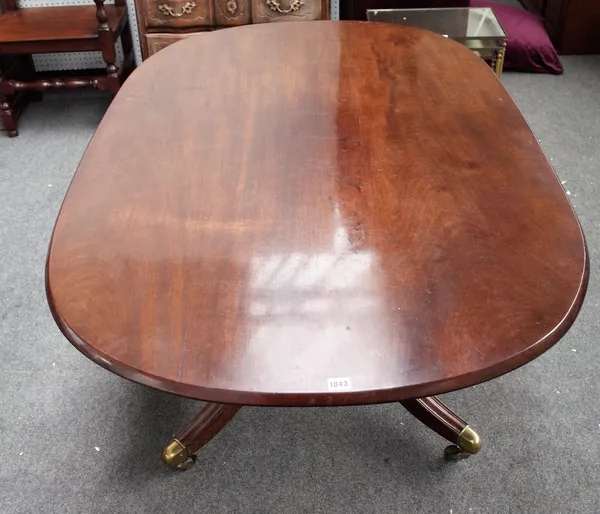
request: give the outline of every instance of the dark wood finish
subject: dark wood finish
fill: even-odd
[[[0,130],[6,130],[9,137],[16,137],[18,134],[17,125],[17,121],[20,115],[30,100],[35,101],[41,100],[41,93],[37,92],[15,91],[9,89],[6,84],[10,80],[17,75],[32,80],[35,75],[35,70],[31,56],[0,56]]]
[[[174,438],[180,442],[188,451],[191,455],[195,453],[225,427],[238,411],[241,407],[238,405],[226,405],[222,404],[208,403],[202,409],[198,415],[189,423],[184,427],[175,433]]]
[[[10,11],[18,9],[18,1],[16,0],[0,0],[0,14],[1,14],[7,11],[7,10]]]
[[[90,40],[94,41],[94,50],[100,50],[98,39],[98,23],[95,6],[55,7],[27,8],[5,13],[0,18],[0,44],[24,43],[28,42],[45,44],[50,41],[62,44],[63,48],[72,40],[78,41]],[[125,6],[106,5],[105,8],[109,30],[114,33],[118,33],[127,18]]]
[[[545,20],[548,32],[559,52],[563,54],[581,54],[600,53],[600,2],[589,0],[521,0],[522,4],[528,9],[541,15]]]
[[[341,19],[350,20],[367,20],[366,11],[370,9],[407,9],[430,8],[455,7],[467,7],[471,4],[469,0],[341,0],[340,5],[340,15]]]
[[[67,338],[88,357],[111,371],[151,387],[212,402],[257,405],[340,405],[396,401],[428,396],[480,383],[527,363],[555,344],[566,332],[579,312],[588,281],[588,258],[582,230],[559,181],[517,106],[486,64],[464,46],[429,32],[387,24],[351,22],[317,22],[253,25],[190,38],[153,56],[123,87],[91,140],[60,211],[50,247],[46,274],[48,299],[56,321]],[[331,393],[327,379],[349,376],[352,390]]]
[[[208,403],[203,408],[199,414],[187,425],[176,433],[173,440],[163,451],[163,461],[171,468],[175,470],[183,470],[190,469],[193,465],[196,459],[195,453],[225,427],[241,407],[237,405],[229,405],[214,403]]]
[[[454,444],[458,442],[459,435],[467,425],[467,423],[446,406],[442,401],[435,397],[427,397],[411,400],[405,400],[401,402],[402,406],[420,421],[445,439]]]
[[[24,99],[18,98],[11,102],[6,96],[0,93],[0,117],[5,131],[6,130],[9,137],[14,137],[18,136],[17,123],[18,116],[17,105],[22,103]]]
[[[538,12],[543,12],[547,4],[548,0],[520,0],[521,3],[529,9],[531,10],[535,10]]]
[[[117,85],[122,83],[127,78],[122,76],[129,71],[133,66],[132,60],[134,56],[130,55],[124,65],[119,68],[116,74],[111,77],[100,75],[81,76],[43,77],[36,80],[31,80],[27,82],[15,80],[11,80],[11,88],[15,93],[21,91],[27,91],[31,93],[54,89],[75,89],[85,87],[90,87],[98,89],[102,91],[109,91],[116,94]],[[39,96],[33,98],[33,100],[42,100]],[[43,73],[39,75],[45,75],[48,73]]]
[[[8,2],[0,15],[0,55],[16,54],[21,55],[39,53],[87,51],[100,51],[106,64],[106,73],[100,76],[42,79],[29,75],[4,77],[0,82],[0,109],[4,125],[9,129],[9,135],[16,135],[16,119],[13,114],[10,100],[18,91],[31,90],[39,91],[54,88],[95,87],[115,94],[133,67],[133,52],[126,7],[123,0],[116,0],[114,5],[104,5],[104,0],[95,0],[95,6],[79,6],[18,9],[14,2]],[[121,35],[125,57],[124,62],[119,68],[115,63],[116,58],[115,43]]]
[[[329,0],[304,0],[295,8],[297,0],[197,0],[193,2],[186,0],[135,0],[142,55],[144,59],[192,33],[197,33],[253,23],[277,21],[306,21],[329,18]]]
[[[0,43],[2,51],[6,51],[7,54],[30,54],[39,53],[40,44],[37,42],[24,42],[22,43]],[[87,39],[81,40],[71,40],[69,43],[70,52],[96,51],[100,50],[97,42]],[[48,50],[43,53],[51,53],[64,52],[65,45],[59,41],[49,41],[44,47]]]
[[[553,35],[560,46],[560,38],[562,30],[564,30],[563,21],[566,21],[567,12],[565,11],[570,4],[570,2],[563,0],[547,0],[538,5],[539,12],[545,19],[547,27],[552,35]]]
[[[542,0],[519,0],[520,4],[528,10],[540,13],[541,11]]]
[[[51,89],[71,89],[85,87],[92,87],[100,89],[106,89],[100,87],[98,82],[102,80],[106,81],[106,78],[93,76],[94,77],[61,78],[41,79],[29,82],[24,82],[15,80],[11,81],[11,86],[14,91],[28,90],[43,91]]]

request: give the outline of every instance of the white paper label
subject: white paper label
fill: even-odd
[[[329,391],[338,391],[351,390],[352,388],[351,381],[349,377],[342,377],[340,378],[328,378],[327,381]]]

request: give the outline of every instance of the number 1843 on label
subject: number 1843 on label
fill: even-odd
[[[351,390],[352,388],[351,381],[349,377],[343,377],[339,378],[331,378],[327,379],[328,389],[330,391],[338,391]]]

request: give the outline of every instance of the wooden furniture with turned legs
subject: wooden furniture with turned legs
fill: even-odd
[[[252,25],[192,37],[165,49],[143,64],[125,84],[92,139],[71,184],[56,223],[47,260],[46,291],[53,316],[66,338],[90,359],[114,373],[159,390],[210,403],[166,447],[162,458],[175,470],[192,466],[195,452],[225,426],[241,406],[319,407],[397,402],[450,443],[445,458],[456,461],[480,450],[481,440],[471,426],[434,396],[493,379],[529,362],[557,343],[576,319],[588,285],[588,255],[581,227],[558,179],[518,108],[488,65],[462,44],[421,29],[377,23],[319,21]]]
[[[481,441],[479,435],[463,420],[446,406],[442,401],[435,397],[426,397],[413,400],[404,400],[399,403],[424,424],[453,444],[445,448],[444,456],[446,460],[453,461],[461,460],[478,452],[481,448]],[[207,403],[193,420],[175,434],[173,441],[163,450],[163,460],[170,468],[178,470],[186,470],[192,467],[196,461],[196,452],[213,438],[233,417],[242,406],[213,403]]]
[[[115,94],[133,67],[133,48],[125,0],[115,0],[115,5],[105,5],[104,0],[94,0],[95,5],[32,8],[18,9],[17,0],[6,0],[5,8],[0,8],[0,55],[9,56],[24,56],[30,59],[30,54],[61,52],[100,51],[106,64],[105,74],[100,75],[73,77],[39,78],[19,73],[15,66],[3,71],[0,77],[0,114],[4,125],[10,136],[18,135],[16,124],[16,110],[14,106],[22,92],[64,88],[92,87]],[[122,64],[117,67],[115,44],[120,36],[125,56]]]

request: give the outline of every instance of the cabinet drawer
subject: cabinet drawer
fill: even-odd
[[[219,26],[231,26],[247,24],[251,22],[251,0],[213,0],[214,4],[214,10],[215,24]]]
[[[161,50],[172,44],[192,36],[196,36],[203,33],[192,33],[190,34],[147,34],[146,37],[148,52],[148,56],[151,56]]]
[[[172,27],[176,28],[195,27],[213,24],[213,17],[212,0],[145,0],[145,23],[147,27]]]
[[[327,17],[322,0],[252,0],[252,18],[254,23],[289,20],[314,20],[323,19]]]

